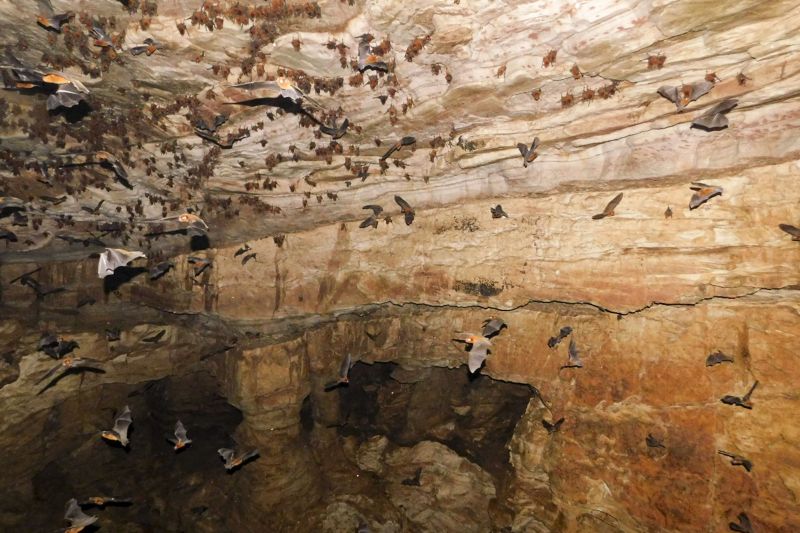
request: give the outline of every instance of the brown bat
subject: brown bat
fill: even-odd
[[[560,368],[582,368],[583,364],[580,357],[580,353],[577,348],[574,338],[570,340],[568,351],[568,360],[566,364]]]
[[[726,114],[731,110],[738,105],[738,101],[734,99],[726,99],[715,106],[692,121],[692,126],[710,131],[722,129],[728,127],[729,123]]]
[[[738,524],[733,522],[728,523],[729,529],[738,533],[754,533],[751,522],[747,514],[742,512],[737,515]]]
[[[98,47],[104,48],[108,48],[112,49],[115,47],[112,38],[108,36],[104,29],[96,23],[93,23],[90,33],[94,40],[94,45]]]
[[[700,82],[695,82],[691,84],[684,84],[680,86],[663,86],[658,89],[658,94],[674,103],[678,112],[682,111],[689,103],[698,99],[709,92],[714,86],[714,84],[705,80]]]
[[[591,217],[593,220],[597,220],[602,219],[606,217],[610,217],[615,215],[615,209],[619,204],[623,197],[623,193],[619,193],[609,202],[602,212]]]
[[[557,54],[557,50],[552,49],[547,52],[543,58],[542,62],[542,66],[546,68],[550,66],[555,64]]]
[[[718,450],[718,454],[731,458],[731,465],[736,466],[742,466],[748,472],[750,472],[753,466],[751,461],[741,456],[722,450]]]
[[[101,372],[105,372],[102,367],[103,363],[101,361],[89,358],[85,358],[69,356],[65,356],[35,383],[38,384],[47,379],[52,377],[58,372],[63,370],[65,374],[73,370],[88,369]]]
[[[147,258],[144,253],[137,251],[128,251],[123,249],[111,248],[106,248],[106,250],[99,255],[98,266],[98,277],[101,279],[113,274],[116,269],[123,266],[127,266],[132,261],[139,258]]]
[[[739,73],[738,73],[736,77],[737,81],[740,86],[744,86],[748,80],[751,80],[751,78],[745,75],[741,72]]]
[[[351,355],[348,353],[343,358],[340,364],[340,366],[337,380],[325,384],[324,388],[326,392],[334,389],[342,385],[349,385],[349,371],[352,365]]]
[[[523,158],[523,166],[527,169],[528,164],[534,161],[538,156],[536,150],[540,142],[538,137],[534,137],[533,141],[529,147],[521,142],[517,144],[518,149],[521,154]]]
[[[715,71],[710,73],[705,74],[705,80],[712,83],[715,83],[722,80],[716,75]]]
[[[129,498],[120,498],[101,496],[93,496],[95,497],[90,497],[78,504],[82,507],[96,507],[103,508],[107,505],[115,505],[124,506],[132,504],[133,500]]]
[[[128,175],[126,170],[113,155],[105,151],[100,151],[92,153],[63,155],[55,157],[53,161],[55,166],[62,167],[92,165],[99,165],[113,171],[117,180],[128,189],[132,189],[133,187],[128,180]]]
[[[205,269],[212,266],[212,262],[210,259],[202,258],[194,256],[189,256],[187,260],[191,264],[193,265],[193,271],[195,277],[199,276]]]
[[[81,509],[76,499],[72,498],[66,503],[65,510],[64,519],[70,522],[70,527],[66,528],[62,533],[78,533],[84,530],[88,526],[97,521],[97,517],[85,514]]]
[[[792,225],[786,224],[779,224],[779,228],[785,232],[792,236],[792,241],[800,241],[800,229]]]
[[[742,407],[748,409],[752,409],[752,405],[749,400],[752,394],[759,383],[759,381],[755,381],[753,385],[749,390],[742,398],[730,395],[723,396],[720,401],[727,405],[737,406]]]
[[[493,219],[502,218],[509,218],[508,214],[505,212],[500,204],[498,204],[498,205],[494,207],[490,207],[491,214]]]
[[[573,64],[572,69],[571,67],[570,71],[572,75],[575,80],[581,79],[583,76],[583,74],[577,64]]]
[[[646,439],[646,446],[653,448],[666,448],[663,443],[663,439],[658,439],[648,432]]]
[[[237,456],[234,449],[223,448],[218,449],[218,453],[224,461],[224,466],[226,470],[230,472],[238,468],[250,460],[258,456],[259,452],[257,449],[247,453]]]
[[[666,56],[662,54],[655,55],[649,55],[647,59],[648,63],[648,70],[652,70],[659,69],[663,68],[664,64],[665,64]]]
[[[320,126],[320,130],[327,135],[331,136],[334,139],[338,139],[342,137],[346,132],[349,126],[349,121],[346,117],[343,122],[337,127],[334,122],[333,128],[322,124]]]
[[[668,206],[665,211],[664,214],[664,218],[667,219],[671,219],[673,216],[673,210],[672,212],[671,207]]]
[[[166,439],[174,445],[174,450],[178,451],[184,448],[193,442],[192,440],[188,438],[186,429],[180,420],[178,420],[175,427],[174,434],[174,438],[169,437]]]
[[[542,424],[549,434],[552,434],[558,431],[565,420],[563,416],[553,423],[547,421],[542,418]]]
[[[548,341],[548,347],[552,349],[556,347],[563,339],[567,337],[572,333],[573,329],[569,326],[563,326],[560,330],[557,336],[551,337]]]
[[[371,47],[369,43],[372,41],[373,37],[371,34],[363,34],[355,38],[359,39],[358,52],[358,68],[359,72],[363,72],[368,69],[379,71],[388,72],[388,65],[381,60],[375,49]]]
[[[142,53],[146,53],[147,56],[150,56],[163,46],[152,38],[148,38],[144,40],[144,44],[135,46],[130,48],[131,54],[135,56],[141,55]]]
[[[62,26],[70,21],[74,17],[75,13],[70,11],[62,14],[55,14],[54,9],[49,0],[38,0],[39,10],[39,14],[37,17],[37,23],[45,29],[54,31],[60,34]]]
[[[377,230],[378,224],[378,216],[383,212],[383,208],[378,205],[369,204],[371,205],[366,205],[361,209],[369,209],[373,211],[373,214],[360,223],[359,227],[362,228],[372,227]]]
[[[718,351],[709,355],[706,360],[706,366],[708,367],[727,362],[734,363],[734,358],[723,353]]]
[[[401,213],[403,214],[406,225],[411,225],[414,220],[415,216],[415,211],[403,198],[396,194],[394,198],[395,201],[401,209]]]
[[[384,161],[393,153],[398,150],[403,146],[407,146],[416,143],[415,137],[411,136],[405,136],[399,141],[393,144],[384,154],[380,159],[380,161]]]
[[[691,190],[695,191],[691,197],[689,206],[690,210],[695,209],[715,196],[722,195],[723,191],[723,187],[709,185],[695,181],[690,188]]]
[[[100,433],[102,438],[112,442],[119,442],[123,447],[127,448],[129,443],[128,434],[129,427],[132,423],[131,411],[129,407],[125,406],[120,416],[116,418],[113,429],[109,430],[105,430]]]

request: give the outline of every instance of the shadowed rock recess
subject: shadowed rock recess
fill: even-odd
[[[588,1],[206,0],[0,0],[3,90],[0,96],[0,497],[0,531],[50,531],[66,527],[65,503],[100,495],[133,499],[130,505],[85,508],[97,532],[354,532],[362,525],[372,532],[724,532],[744,517],[756,532],[800,532],[800,243],[778,225],[800,225],[800,0],[592,0]],[[481,370],[469,375],[464,339],[491,316],[505,321]],[[101,280],[96,271],[104,247],[146,254]],[[233,85],[275,79],[308,95],[298,102]],[[727,99],[735,99],[727,127],[705,130],[691,122]],[[132,414],[128,447],[102,439],[127,404]],[[258,457],[227,473],[217,449],[260,452]],[[387,66],[359,70],[359,35],[371,33],[370,52]],[[721,188],[723,193],[690,210],[693,182]],[[168,440],[180,419],[193,443],[178,452]],[[348,383],[325,391],[348,353],[352,360]],[[51,368],[74,357],[88,365],[42,379]],[[59,31],[36,18],[74,12]],[[48,107],[72,90],[83,100],[73,107]],[[381,205],[374,227],[359,228],[371,205]],[[414,207],[413,223],[407,225],[395,196]],[[524,161],[518,146],[538,137],[539,145]],[[179,221],[185,212],[199,216],[209,229]],[[158,278],[150,270],[166,260],[174,266]],[[708,366],[706,357],[717,352],[732,360]],[[675,105],[657,91],[678,86]],[[26,67],[39,73],[35,84],[19,77]],[[330,133],[347,118],[349,126],[341,137]],[[383,160],[393,144],[414,136]]]

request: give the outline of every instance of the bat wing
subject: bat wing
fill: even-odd
[[[102,361],[90,358],[85,358],[81,357],[74,360],[73,367],[78,368],[93,368],[102,370],[104,365]]]
[[[416,138],[412,136],[405,136],[401,138],[400,143],[403,146],[407,146],[416,143]]]
[[[241,459],[243,463],[249,460],[258,456],[260,452],[256,449],[243,455]]]
[[[263,89],[276,91],[280,91],[281,88],[276,81],[256,81],[230,86],[233,88],[240,89],[248,91],[258,90]]]
[[[395,195],[394,199],[395,201],[400,207],[403,212],[412,211],[413,211],[412,207],[401,197],[397,195]]]
[[[722,194],[722,189],[719,187],[706,187],[698,190],[693,194],[690,200],[690,210],[698,207],[709,200],[713,197]]]
[[[144,253],[136,251],[133,252],[122,249],[107,248],[106,251],[100,254],[98,266],[98,277],[103,278],[113,273],[115,269],[121,266],[125,266],[130,262],[138,258],[147,258]]]
[[[364,209],[371,209],[376,217],[378,215],[383,211],[383,209],[380,205],[376,205],[370,204],[371,205],[366,205],[361,208]]]
[[[470,373],[475,373],[481,366],[487,357],[488,353],[489,344],[483,341],[479,341],[473,344],[469,352],[468,365]]]
[[[53,376],[59,369],[63,368],[63,364],[59,363],[52,368],[35,383],[38,384]]]
[[[716,105],[708,111],[709,114],[726,113],[728,112],[738,105],[738,100],[734,99],[726,99]]]
[[[180,420],[176,424],[174,434],[176,439],[186,441],[188,440],[187,431]]]
[[[370,226],[377,228],[378,223],[374,216],[371,216],[366,219],[360,223],[359,228],[366,228]]]
[[[76,499],[72,498],[66,503],[64,519],[71,523],[72,527],[88,526],[96,521],[97,517],[85,514],[81,509]]]
[[[53,110],[59,107],[64,107],[69,108],[74,106],[85,100],[84,94],[71,83],[59,86],[56,92],[50,95],[47,100],[47,110]]]
[[[779,224],[780,229],[796,238],[800,238],[800,229],[792,225],[786,224]]]
[[[128,50],[130,51],[132,55],[137,56],[148,51],[149,47],[149,45],[138,45],[133,47],[132,47]]]
[[[340,378],[345,379],[348,377],[349,370],[352,363],[351,359],[351,355],[348,353],[343,359],[340,365],[339,374]]]
[[[358,61],[359,69],[363,69],[367,64],[366,62],[369,55],[371,55],[371,50],[369,42],[363,40],[359,42],[358,49]]]
[[[707,81],[702,81],[698,82],[691,83],[691,97],[689,101],[693,101],[697,100],[701,97],[706,94],[714,87],[714,83]]]
[[[679,106],[680,102],[678,94],[678,88],[674,86],[662,86],[657,90],[658,94]]]
[[[525,144],[521,143],[517,143],[517,147],[521,154],[524,158],[527,157],[528,153],[528,148]]]
[[[233,449],[221,448],[219,450],[218,448],[218,453],[223,459],[226,463],[229,463],[233,457],[235,453]]]
[[[400,147],[399,143],[396,143],[390,147],[384,154],[381,158],[381,160],[385,160],[386,159]]]
[[[722,129],[728,126],[729,122],[726,116],[720,113],[712,114],[707,113],[693,120],[691,125],[704,129],[709,130]]]
[[[532,143],[530,148],[530,152],[534,152],[538,147],[540,143],[540,139],[537,137],[535,137]]]
[[[623,193],[620,193],[616,196],[608,203],[603,212],[606,215],[610,215],[619,204],[623,197]]]
[[[484,327],[482,333],[484,337],[488,337],[495,334],[499,333],[504,327],[507,327],[506,323],[501,319],[494,318],[488,320],[484,323]]]
[[[49,15],[53,13],[54,9],[50,1],[51,0],[37,0],[37,5],[40,13]]]

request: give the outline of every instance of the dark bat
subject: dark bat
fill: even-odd
[[[749,390],[742,398],[730,395],[723,396],[720,401],[725,404],[735,406],[739,406],[748,409],[752,409],[752,405],[749,401],[752,394],[755,389],[759,383],[759,381],[755,381],[753,385]]]
[[[82,507],[96,507],[103,508],[108,505],[123,506],[131,505],[134,501],[130,498],[120,498],[101,496],[94,496],[78,503]]]
[[[188,438],[186,429],[180,420],[178,420],[175,427],[174,434],[174,438],[168,437],[167,440],[173,444],[175,451],[181,450],[193,442],[192,440]]]
[[[422,469],[420,466],[416,471],[414,477],[407,479],[402,480],[400,484],[407,486],[421,486],[420,480]]]
[[[117,328],[105,329],[106,338],[108,342],[112,342],[119,341],[121,337],[121,330]]]
[[[70,11],[62,14],[54,14],[52,8],[45,14],[39,14],[37,17],[37,23],[44,28],[50,30],[60,33],[63,25],[69,22],[74,17],[75,13]]]
[[[378,216],[383,212],[383,208],[378,205],[369,204],[362,207],[362,209],[368,209],[373,211],[373,214],[360,223],[359,228],[366,228],[371,226],[376,229],[378,226]]]
[[[349,384],[349,371],[352,364],[351,356],[348,352],[343,358],[341,362],[338,375],[338,380],[325,384],[324,388],[326,392],[334,389],[340,386]]]
[[[415,216],[415,211],[404,199],[397,195],[393,196],[395,201],[401,209],[401,212],[404,216],[405,221],[406,225],[411,225],[414,220]]]
[[[36,294],[37,299],[41,299],[48,295],[65,291],[66,287],[44,287],[36,280],[27,275],[22,275],[19,279],[21,285],[31,288]]]
[[[734,358],[723,353],[723,352],[718,351],[708,355],[705,365],[708,367],[727,362],[734,363]]]
[[[25,210],[25,202],[18,198],[14,197],[8,197],[0,196],[0,217],[4,217],[21,210]]]
[[[502,329],[507,328],[507,324],[503,320],[498,318],[491,317],[483,322],[483,326],[482,335],[487,338],[490,338],[500,333]]]
[[[12,231],[0,228],[0,240],[6,240],[10,242],[18,242],[18,238],[16,234]]]
[[[500,204],[498,204],[498,205],[494,207],[490,207],[491,214],[493,219],[502,218],[502,217],[509,218],[508,214],[505,212]]]
[[[714,87],[714,83],[706,81],[701,81],[690,84],[686,84],[679,86],[663,86],[658,89],[658,94],[674,103],[679,112],[683,110],[688,104],[706,94]]]
[[[213,122],[213,126],[209,126],[205,118],[197,118],[194,124],[195,128],[202,130],[209,133],[213,133],[217,131],[217,129],[227,121],[229,117],[224,114],[219,114],[214,117]]]
[[[153,38],[148,38],[144,40],[144,44],[131,47],[130,51],[132,55],[137,56],[145,52],[147,56],[151,55],[161,48],[161,44],[152,39]]]
[[[65,356],[35,383],[38,384],[52,377],[58,372],[63,370],[66,373],[75,370],[89,369],[101,372],[105,372],[102,367],[103,363],[100,361],[94,359],[68,356]]]
[[[738,466],[742,466],[749,473],[752,469],[753,465],[751,461],[741,456],[722,450],[718,450],[718,454],[731,458],[731,465]]]
[[[251,250],[251,247],[246,242],[242,247],[237,250],[234,255],[234,258],[247,252]]]
[[[560,330],[557,336],[551,337],[548,341],[548,347],[552,349],[558,345],[561,341],[572,333],[573,329],[569,326],[563,326]]]
[[[250,460],[258,456],[259,452],[257,449],[247,453],[237,456],[233,449],[222,448],[218,449],[218,453],[224,461],[224,466],[226,470],[230,472],[238,468]]]
[[[334,127],[330,127],[322,124],[320,126],[320,130],[327,135],[331,136],[334,139],[338,139],[342,137],[346,132],[349,125],[349,121],[346,117],[343,122],[337,127],[334,122]]]
[[[74,154],[57,156],[53,160],[54,165],[59,167],[97,165],[109,169],[113,171],[117,180],[124,186],[129,189],[134,189],[129,181],[127,172],[122,165],[114,156],[107,152],[103,151],[98,152],[83,154]]]
[[[380,159],[382,161],[386,160],[388,157],[403,146],[407,146],[416,143],[415,137],[411,136],[405,136],[398,141],[393,144],[384,154]]]
[[[152,266],[149,270],[149,276],[151,281],[156,280],[160,278],[166,274],[170,269],[174,268],[174,264],[169,261],[165,261]]]
[[[112,39],[108,35],[103,28],[96,23],[92,23],[94,24],[90,30],[90,34],[94,40],[94,45],[103,48],[114,48],[114,44]]]
[[[666,448],[663,443],[663,439],[658,439],[648,432],[646,439],[646,445],[651,448]]]
[[[66,341],[61,338],[51,334],[44,334],[40,340],[38,346],[38,351],[42,351],[54,359],[59,359],[75,350],[74,349],[79,348],[79,344],[75,341]]]
[[[665,211],[664,214],[664,218],[667,219],[671,219],[673,215],[673,210],[672,212],[671,207],[668,206]]]
[[[100,207],[101,207],[105,200],[101,200],[97,205],[96,207],[92,208],[84,206],[81,207],[82,210],[85,211],[90,214],[97,215],[99,212]]]
[[[212,261],[208,259],[194,256],[189,256],[187,260],[191,264],[193,265],[193,271],[195,277],[199,276],[205,269],[212,266]]]
[[[127,448],[129,443],[128,434],[129,427],[132,423],[132,418],[129,406],[125,406],[120,416],[116,418],[113,429],[102,431],[101,436],[105,440],[115,442],[119,442],[122,446]]]
[[[576,344],[574,338],[570,340],[568,351],[568,360],[566,364],[560,368],[582,368],[583,366],[579,351],[577,349]]]
[[[138,258],[147,258],[144,253],[137,251],[128,251],[123,249],[108,248],[99,255],[98,268],[98,274],[99,278],[104,278],[113,274],[116,269],[123,266],[127,266],[129,263]]]
[[[76,499],[72,498],[66,503],[65,510],[64,519],[71,523],[70,527],[66,529],[64,533],[78,533],[90,525],[97,521],[97,517],[85,514],[81,509]]]
[[[786,224],[779,224],[779,228],[785,232],[792,236],[792,241],[800,241],[800,229],[792,225]]]
[[[148,343],[156,343],[160,341],[163,337],[165,335],[166,331],[164,328],[156,333],[150,336],[141,339],[141,342]]]
[[[695,181],[690,188],[691,190],[695,191],[691,197],[689,206],[690,210],[695,209],[715,196],[722,195],[723,191],[722,187],[709,185]]]
[[[522,143],[518,143],[517,146],[523,158],[523,166],[526,167],[538,157],[536,150],[540,142],[538,137],[534,137],[533,141],[529,147]]]
[[[239,84],[230,87],[250,92],[253,91],[260,91],[260,97],[252,99],[230,102],[234,104],[261,104],[279,98],[284,98],[298,104],[303,100],[306,100],[318,107],[322,107],[321,105],[309,97],[294,84],[291,79],[280,77],[274,81],[258,81]]]
[[[252,253],[243,257],[242,261],[241,259],[241,264],[244,265],[249,261],[257,256],[257,253]]]
[[[726,114],[731,110],[738,105],[738,101],[734,99],[726,99],[715,106],[692,121],[692,126],[711,131],[726,128],[729,123]]]
[[[609,202],[602,212],[591,217],[593,220],[597,220],[602,219],[606,217],[610,217],[615,215],[615,209],[619,204],[623,197],[623,193],[619,193]]]
[[[385,62],[381,61],[379,57],[370,46],[370,42],[373,38],[373,36],[369,34],[363,34],[357,37],[359,41],[358,50],[358,68],[359,72],[363,72],[368,69],[379,71],[388,72],[388,66]]]
[[[229,134],[227,140],[223,141],[217,136],[206,132],[198,128],[195,129],[195,134],[202,138],[211,142],[224,149],[231,149],[235,143],[251,136],[249,130],[244,130],[236,134]]]
[[[541,421],[543,426],[550,435],[558,431],[565,420],[563,416],[553,423],[551,423],[543,419]]]
[[[754,533],[751,522],[747,514],[742,512],[737,515],[738,524],[733,522],[728,522],[729,529],[738,533]]]
[[[47,196],[41,196],[39,197],[40,199],[48,202],[53,204],[54,205],[58,205],[66,201],[68,197],[66,195],[59,198]]]
[[[76,306],[76,308],[80,308],[86,305],[93,305],[97,302],[96,301],[93,297],[87,296],[83,296],[85,297],[81,297]]]
[[[57,235],[56,238],[68,242],[70,245],[75,244],[82,244],[87,247],[91,245],[105,247],[105,243],[97,237],[90,234],[92,236],[88,237],[82,238],[69,235]]]

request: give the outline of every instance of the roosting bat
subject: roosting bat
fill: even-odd
[[[494,207],[490,207],[490,211],[493,219],[503,218],[509,218],[508,214],[506,213],[500,204],[498,204],[498,205]]]
[[[726,99],[715,106],[692,121],[692,125],[709,131],[721,129],[728,127],[729,122],[726,114],[731,110],[738,105],[738,101],[734,99]]]
[[[380,71],[388,72],[388,66],[385,62],[380,61],[379,57],[370,46],[370,42],[373,38],[373,36],[369,34],[363,34],[355,38],[359,39],[358,52],[358,68],[359,72],[369,69]]]
[[[88,369],[105,372],[102,367],[102,362],[94,359],[68,356],[65,356],[53,367],[36,382],[38,384],[53,376],[58,372],[62,370],[66,373],[72,370]]]
[[[107,248],[104,252],[100,254],[98,264],[98,274],[99,278],[104,278],[114,273],[115,269],[124,266],[136,259],[141,258],[147,258],[144,253],[137,251],[128,251],[123,249]]]
[[[167,437],[167,440],[173,444],[175,451],[181,450],[193,442],[192,440],[188,438],[186,429],[180,420],[178,420],[175,427],[174,434],[174,438]]]
[[[702,81],[689,84],[684,84],[680,86],[663,86],[658,89],[658,94],[674,103],[679,112],[683,110],[688,104],[706,94],[714,87],[713,83],[706,81]]]
[[[610,217],[615,215],[615,209],[619,204],[623,197],[623,193],[619,193],[610,201],[601,213],[592,216],[592,220],[597,220],[602,219],[606,217]]]
[[[65,510],[64,519],[70,522],[71,526],[65,530],[65,533],[78,533],[84,530],[88,526],[97,521],[97,517],[85,514],[81,509],[76,499],[72,498],[66,503]]]
[[[348,353],[343,358],[340,364],[340,366],[337,380],[325,384],[324,388],[326,392],[332,390],[342,385],[346,385],[349,384],[349,371],[352,365],[351,355]]]
[[[750,472],[753,466],[751,461],[741,456],[722,450],[718,450],[718,454],[729,457],[731,460],[731,465],[738,466],[742,466],[746,471]]]
[[[583,366],[574,338],[569,341],[570,342],[568,350],[568,360],[566,364],[560,368],[582,368]]]
[[[129,427],[132,423],[131,411],[129,407],[125,406],[124,410],[116,419],[112,430],[106,430],[102,431],[101,436],[104,439],[114,442],[119,442],[122,446],[127,448],[129,443],[128,434]]]
[[[362,207],[362,209],[369,209],[373,211],[373,214],[363,220],[359,226],[361,228],[374,227],[372,228],[377,229],[378,225],[378,216],[383,212],[383,208],[378,205],[369,204]]]
[[[562,340],[571,334],[573,330],[570,326],[563,326],[560,330],[557,336],[551,337],[548,341],[548,347],[553,348],[557,346]]]
[[[259,455],[259,451],[257,449],[247,453],[237,456],[236,455],[234,449],[220,448],[217,453],[223,458],[225,469],[230,472],[236,469]]]
[[[690,188],[691,190],[695,191],[691,197],[689,206],[690,210],[695,209],[715,196],[722,195],[723,191],[723,187],[709,185],[695,181]]]
[[[755,381],[753,385],[749,390],[742,398],[730,395],[723,396],[720,401],[725,404],[735,406],[739,406],[748,409],[752,409],[752,405],[749,401],[752,394],[755,389],[759,383],[759,381]]]
[[[664,218],[667,219],[671,219],[673,215],[673,210],[672,212],[671,207],[668,206],[665,211],[664,214]]]
[[[538,157],[536,150],[540,142],[538,137],[535,137],[530,147],[522,143],[518,143],[517,146],[523,158],[523,165],[525,168]]]
[[[320,126],[320,130],[327,135],[331,136],[334,139],[338,139],[342,137],[346,132],[349,125],[349,121],[346,117],[343,122],[337,127],[334,122],[333,128],[322,124]]]
[[[718,351],[709,355],[706,360],[706,366],[708,367],[712,366],[726,362],[734,362],[734,358],[723,353]]]
[[[563,416],[553,423],[547,421],[542,418],[542,424],[549,434],[552,434],[558,431],[565,420]]]
[[[406,225],[411,225],[414,220],[415,216],[415,211],[404,199],[397,195],[395,195],[394,199],[396,203],[400,206],[401,212],[404,216],[404,218]]]

